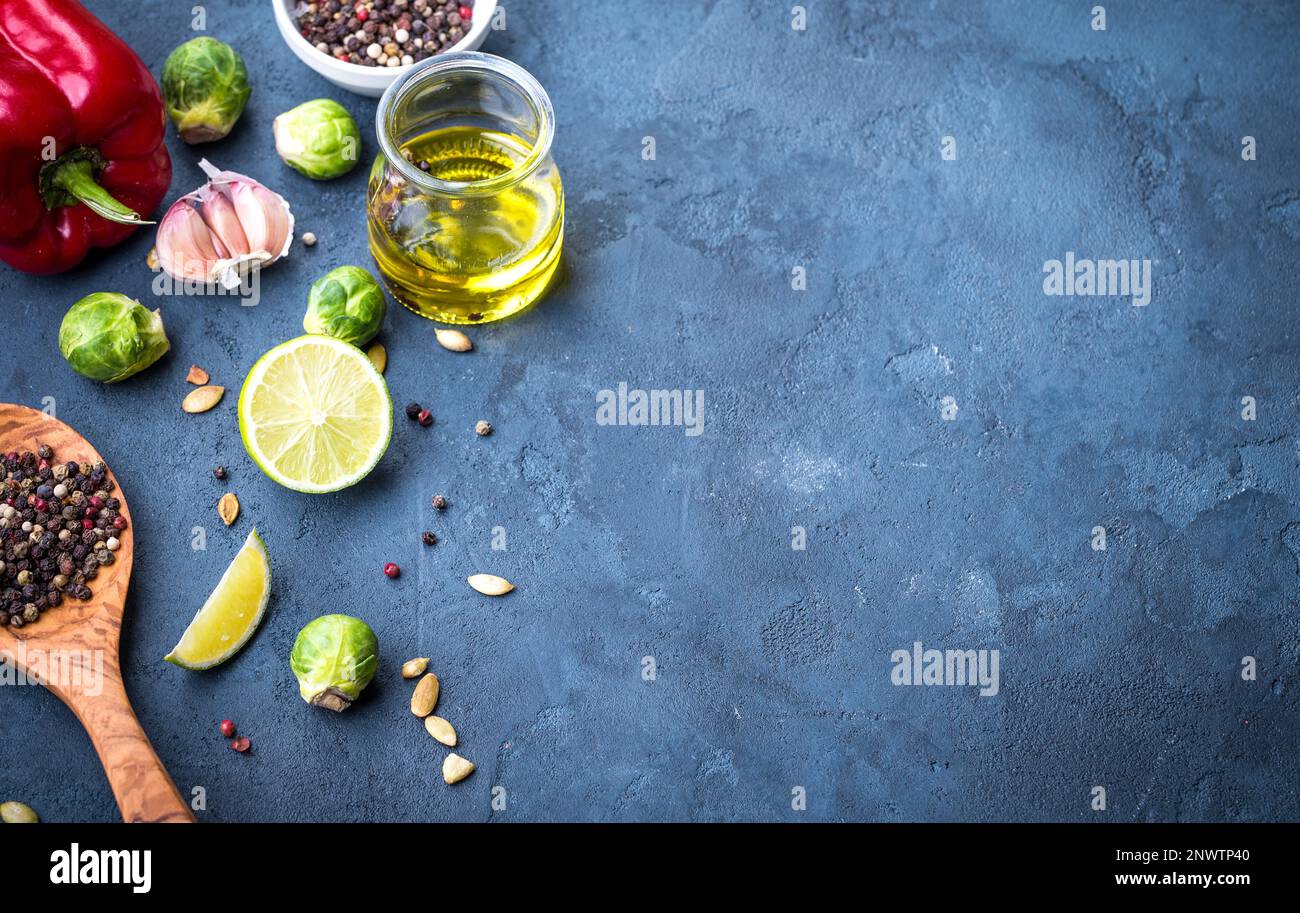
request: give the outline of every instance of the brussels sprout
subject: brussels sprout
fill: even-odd
[[[227,135],[241,115],[251,92],[244,61],[232,47],[216,39],[204,36],[192,39],[173,50],[163,66],[162,89],[168,113],[177,127],[183,141],[193,144],[215,141]]]
[[[320,617],[308,623],[298,634],[291,651],[290,664],[299,683],[301,697],[310,704],[339,712],[348,708],[375,675],[378,663],[378,641],[372,629],[363,620],[340,614],[333,614]]]
[[[284,162],[312,180],[326,180],[338,177],[352,170],[359,160],[360,136],[356,123],[347,110],[337,102],[324,98],[304,103],[276,117],[272,125],[277,152]]]
[[[309,304],[303,323],[304,330],[310,334],[331,336],[359,346],[364,345],[378,333],[386,313],[386,299],[378,283],[366,269],[355,266],[340,266],[313,283],[309,292]]]
[[[153,364],[170,349],[159,311],[150,312],[137,301],[119,293],[97,292],[82,298],[71,307],[63,319],[59,333],[59,349],[74,371],[94,380],[112,383],[125,379]]]
[[[20,824],[39,823],[39,817],[31,807],[23,803],[15,801],[0,803],[0,820],[7,824]]]

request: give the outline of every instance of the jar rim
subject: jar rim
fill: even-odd
[[[506,58],[475,51],[442,53],[416,64],[386,89],[377,107],[375,124],[378,141],[388,163],[409,181],[427,190],[454,196],[488,194],[510,187],[531,175],[549,156],[555,129],[554,111],[548,95],[539,82],[524,68]],[[422,171],[404,157],[394,141],[389,121],[398,101],[427,81],[457,71],[489,73],[502,78],[520,91],[538,116],[538,135],[525,159],[510,170],[490,178],[474,181],[446,181]]]

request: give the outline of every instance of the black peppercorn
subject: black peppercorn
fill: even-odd
[[[407,417],[412,420],[416,420],[420,412],[423,411],[420,403],[412,402],[406,405],[404,410]]]
[[[430,531],[424,531],[421,535],[421,540],[425,546],[432,546],[436,544],[438,540],[436,535]]]
[[[214,477],[218,480],[224,480],[227,476],[227,469],[222,465],[216,465],[212,471]]]

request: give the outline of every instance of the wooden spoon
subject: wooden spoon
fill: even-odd
[[[121,625],[133,560],[133,529],[124,493],[116,487],[112,494],[121,502],[120,511],[128,526],[117,535],[121,544],[114,564],[102,567],[89,585],[93,594],[87,602],[66,598],[61,605],[46,610],[37,621],[19,628],[0,626],[0,654],[29,675],[36,676],[71,709],[89,733],[125,822],[194,822],[194,816],[159,760],[131,707],[122,680],[119,656]],[[98,462],[102,459],[90,444],[68,426],[46,414],[23,406],[0,403],[0,453],[34,451],[43,443],[54,449],[54,462]]]

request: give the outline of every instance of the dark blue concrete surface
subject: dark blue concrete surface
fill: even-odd
[[[516,3],[484,48],[520,61],[549,89],[560,121],[555,151],[568,190],[567,278],[541,306],[516,321],[474,331],[475,354],[455,357],[435,347],[430,324],[396,307],[383,332],[394,399],[429,404],[438,424],[425,431],[399,417],[390,451],[369,481],[318,499],[277,488],[243,454],[232,397],[207,416],[178,413],[190,362],[234,389],[263,350],[299,332],[309,281],[339,263],[366,264],[361,168],[340,181],[315,185],[278,162],[269,129],[274,115],[309,97],[335,97],[369,127],[375,103],[333,89],[286,52],[264,1],[207,3],[210,32],[244,52],[255,87],[247,113],[227,141],[192,150],[169,137],[177,172],[169,199],[200,184],[199,155],[278,187],[320,242],[264,274],[263,304],[151,297],[147,233],[69,274],[43,280],[0,269],[0,292],[20,353],[0,362],[0,398],[39,406],[45,396],[110,459],[131,499],[139,545],[124,650],[129,689],[143,722],[182,789],[206,788],[205,820],[999,820],[1294,820],[1300,812],[1297,581],[1300,566],[1299,347],[1294,336],[1300,215],[1300,7],[1287,2],[1107,2],[1108,31],[1091,30],[1087,2],[809,2],[807,31],[791,30],[788,2]],[[48,820],[114,820],[116,810],[88,742],[69,712],[43,690],[13,687],[0,695],[0,799],[24,798]],[[174,353],[135,381],[104,388],[73,375],[58,356],[55,333],[65,307],[95,289],[125,292],[162,308]],[[274,556],[275,597],[262,631],[231,664],[189,674],[161,661],[254,522]],[[340,717],[301,703],[286,658],[297,629],[324,611],[364,615],[381,639],[382,673],[355,708]],[[919,640],[933,647],[1001,650],[1001,692],[891,686],[889,654]],[[1044,296],[1042,265],[1065,255],[1154,260],[1154,300]],[[597,425],[595,394],[619,384],[705,391],[705,432]],[[443,681],[442,709],[480,770],[455,789],[440,782],[440,750],[410,715],[399,663],[426,654]],[[158,74],[169,49],[189,36],[190,3],[92,2]],[[520,588],[503,601],[476,596],[462,580],[480,569],[505,574]],[[233,717],[255,745],[248,757],[227,750],[215,727]],[[222,529],[212,506],[226,488],[245,503],[236,528]],[[1105,815],[1089,810],[1094,785],[1109,791]],[[453,507],[435,518],[427,502],[440,489]],[[1258,160],[1241,160],[1241,136],[1257,137]],[[1107,551],[1088,547],[1095,525],[1108,527]],[[207,527],[208,550],[190,550],[193,526]],[[1241,397],[1257,398],[1258,420],[1241,420]],[[508,550],[491,551],[492,527],[507,529]],[[807,291],[791,290],[792,267],[806,267]],[[1245,655],[1257,657],[1258,680],[1241,680]],[[427,526],[444,538],[430,551],[416,537]],[[793,787],[807,788],[807,811],[791,810]],[[958,159],[940,158],[943,135],[956,138]],[[492,787],[505,787],[507,810],[490,809]],[[644,656],[657,659],[658,680],[642,681]],[[807,529],[807,550],[791,549],[793,526]],[[487,440],[471,432],[480,417],[497,427]],[[656,160],[642,160],[642,137],[656,138]],[[382,577],[385,560],[403,565],[400,581]],[[231,467],[226,485],[208,475],[215,462]]]

